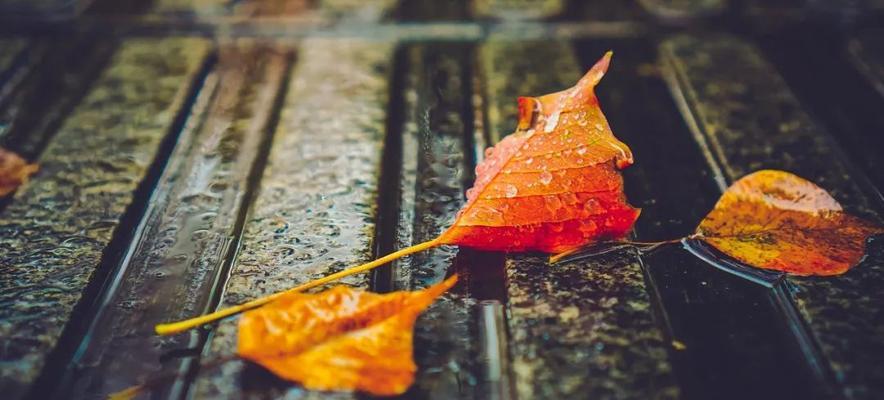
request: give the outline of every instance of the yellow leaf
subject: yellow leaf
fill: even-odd
[[[695,235],[729,256],[742,262],[759,268],[782,271],[797,275],[835,275],[842,274],[858,263],[864,254],[865,242],[869,236],[884,232],[884,228],[845,213],[839,203],[823,189],[804,179],[784,171],[762,170],[742,178],[729,187],[713,209],[700,224]]]
[[[417,368],[412,359],[412,331],[417,316],[439,296],[455,284],[458,277],[453,276],[444,282],[420,291],[379,294],[338,286],[317,294],[292,293],[282,296],[266,306],[245,313],[239,323],[238,352],[240,356],[263,366],[281,378],[300,383],[306,388],[316,390],[359,390],[375,395],[394,395],[404,393],[412,383]]]

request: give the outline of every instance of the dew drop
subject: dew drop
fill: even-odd
[[[562,206],[562,202],[557,195],[544,195],[544,201],[545,205],[548,210],[554,213],[559,210]]]
[[[600,209],[600,205],[597,199],[593,198],[589,198],[584,204],[584,210],[592,214],[596,214],[599,213]]]
[[[587,148],[584,146],[585,147],[580,147],[576,150],[577,154],[582,156],[583,155],[587,152]]]
[[[505,196],[508,198],[512,198],[516,196],[518,191],[516,187],[512,184],[508,184],[504,186]]]
[[[586,221],[581,219],[579,230],[584,233],[585,236],[591,236],[595,234],[598,228],[597,224],[591,220]]]
[[[552,174],[547,171],[543,171],[540,175],[540,182],[544,184],[545,185],[549,185],[553,178]]]
[[[533,163],[533,158],[529,158],[525,160],[525,164],[529,165]]]
[[[544,132],[547,133],[551,132],[555,129],[558,124],[560,115],[562,110],[556,110],[550,117],[546,122],[544,128]]]

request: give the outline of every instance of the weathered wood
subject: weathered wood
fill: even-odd
[[[207,52],[207,42],[196,39],[164,39],[160,40],[130,40],[122,46],[84,100],[65,121],[55,138],[40,159],[42,169],[32,182],[18,193],[0,218],[0,300],[0,358],[5,366],[0,371],[0,387],[7,398],[19,398],[39,373],[49,353],[55,346],[75,307],[83,298],[87,285],[102,274],[97,272],[102,256],[111,240],[125,211],[134,202],[133,192],[144,177],[163,139],[172,127],[176,113],[184,104],[191,82],[200,69]]]
[[[650,298],[646,290],[641,262],[633,252],[623,252],[589,260],[549,266],[543,256],[522,255],[508,258],[506,269],[509,304],[509,329],[512,336],[510,341],[517,396],[524,398],[606,397],[627,398],[671,398],[677,395],[663,334],[654,320]],[[561,42],[512,42],[496,41],[483,44],[480,55],[480,72],[487,85],[484,90],[488,112],[490,137],[494,140],[511,131],[515,122],[516,96],[545,94],[573,86],[582,72],[570,46]]]
[[[232,253],[231,245],[236,243],[239,227],[247,209],[248,181],[254,167],[265,155],[263,151],[269,143],[268,130],[289,63],[283,50],[251,45],[222,45],[218,62],[196,101],[196,105],[160,179],[142,224],[144,228],[130,245],[126,260],[113,280],[120,283],[106,290],[99,309],[59,390],[71,398],[101,398],[128,387],[147,382],[159,375],[181,370],[187,360],[173,355],[200,342],[197,334],[160,337],[153,333],[154,324],[183,319],[204,312],[209,304],[217,276],[223,272],[222,265]],[[164,384],[148,388],[160,395],[167,389]]]
[[[222,307],[236,304],[290,287],[369,260],[373,257],[371,246],[374,229],[378,179],[386,115],[393,46],[388,43],[353,40],[307,39],[299,49],[298,60],[284,105],[258,195],[246,224],[240,252],[226,285]],[[208,368],[197,376],[192,393],[198,398],[263,398],[306,395],[304,389],[270,378],[259,368],[241,361],[231,361],[215,368]],[[204,353],[203,362],[232,355],[236,348],[236,318],[218,323]],[[347,278],[344,283],[367,288],[369,280],[367,273]]]
[[[661,45],[661,56],[676,97],[683,104],[682,111],[695,128],[697,136],[708,143],[710,163],[720,168],[727,183],[758,169],[772,168],[790,171],[815,182],[828,190],[851,212],[873,219],[881,209],[880,199],[871,194],[867,179],[846,160],[831,137],[805,113],[782,79],[754,47],[731,36],[702,37],[678,36]],[[821,362],[823,371],[839,385],[844,396],[857,399],[872,398],[883,389],[884,338],[880,323],[884,301],[880,288],[884,283],[884,252],[878,244],[868,247],[868,257],[858,266],[842,276],[821,278],[807,277],[787,277],[782,296],[796,306],[802,320],[793,327],[795,333],[807,342],[805,348],[811,363]]]

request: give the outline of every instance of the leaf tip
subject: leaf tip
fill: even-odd
[[[445,292],[451,288],[457,283],[459,278],[457,274],[453,274],[453,275],[446,279],[442,282],[428,289],[428,290],[433,289],[433,293],[437,293],[435,294],[438,295]]]

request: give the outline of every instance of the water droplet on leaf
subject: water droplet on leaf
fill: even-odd
[[[553,179],[552,174],[547,171],[543,171],[540,175],[540,182],[544,184],[545,185],[549,185],[552,180]]]

